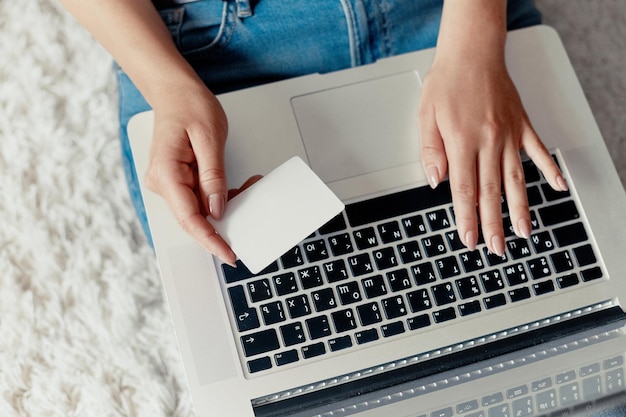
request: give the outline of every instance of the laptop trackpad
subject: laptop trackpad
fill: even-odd
[[[406,72],[296,97],[292,99],[292,105],[311,167],[326,184],[415,162],[420,160],[417,121],[417,112],[421,88],[421,83],[417,72]]]

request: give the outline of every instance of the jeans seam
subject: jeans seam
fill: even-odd
[[[362,59],[360,55],[360,50],[359,39],[360,39],[358,26],[356,23],[356,17],[352,6],[349,0],[341,0],[341,2],[346,20],[347,25],[351,60],[351,64],[353,67],[361,65]]]

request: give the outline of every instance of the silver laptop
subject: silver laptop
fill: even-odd
[[[293,156],[301,156],[346,205],[346,210],[257,275],[240,263],[235,270],[213,258],[181,230],[162,199],[142,187],[157,256],[195,409],[199,416],[252,416],[485,417],[590,414],[623,403],[625,334],[623,304],[626,300],[626,196],[584,95],[556,32],[542,25],[510,33],[507,44],[507,63],[533,125],[559,164],[571,189],[566,193],[553,193],[531,161],[524,162],[534,230],[529,241],[508,234],[506,256],[496,257],[481,244],[474,253],[458,244],[448,184],[430,191],[421,166],[416,116],[422,80],[433,58],[432,49],[386,59],[375,64],[324,75],[310,75],[219,96],[231,123],[225,158],[231,187],[237,187],[253,174],[265,174]],[[149,112],[136,115],[128,126],[139,177],[146,171],[154,115]],[[504,201],[504,225],[510,229]]]

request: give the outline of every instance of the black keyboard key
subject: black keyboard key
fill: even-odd
[[[378,225],[378,231],[381,239],[383,243],[391,243],[402,239],[402,234],[399,225],[396,221],[391,221],[393,222],[389,222],[382,224]]]
[[[272,297],[272,293],[268,279],[263,279],[250,282],[247,285],[250,296],[250,300],[253,302],[258,302],[266,300]]]
[[[411,266],[411,271],[414,279],[417,285],[424,285],[436,281],[436,278],[433,267],[431,263],[422,263],[422,264]]]
[[[452,307],[448,307],[448,308],[441,310],[433,312],[433,318],[436,323],[440,323],[455,319],[453,318],[456,318],[456,314],[454,308]]]
[[[430,318],[427,314],[423,314],[415,317],[413,317],[407,320],[407,325],[410,331],[411,330],[415,330],[429,326],[431,323]]]
[[[329,324],[327,316],[323,315],[308,319],[305,321],[310,340],[311,339],[314,340],[320,338],[329,336],[332,332]]]
[[[364,291],[366,298],[370,299],[387,294],[387,289],[384,282],[382,275],[378,275],[366,278],[361,281]]]
[[[323,264],[322,268],[324,271],[328,282],[331,283],[337,282],[348,278],[349,276],[344,260],[340,259]]]
[[[527,265],[533,279],[536,280],[544,278],[551,274],[551,270],[549,266],[547,258],[543,257],[538,258],[527,261]]]
[[[366,227],[368,228],[361,229],[353,232],[353,234],[357,248],[361,250],[368,249],[378,245],[378,241],[375,233],[375,229],[372,227]]]
[[[386,318],[390,320],[403,316],[407,314],[407,310],[402,296],[399,295],[394,297],[383,299],[381,302]]]
[[[511,301],[514,302],[522,301],[531,297],[530,291],[528,287],[522,287],[517,289],[509,290],[508,293]]]
[[[324,311],[330,309],[335,308],[337,305],[332,288],[324,288],[317,291],[312,292],[311,295],[315,309],[318,312]]]
[[[370,223],[377,222],[386,219],[411,213],[451,202],[451,195],[448,182],[443,182],[436,188],[432,190],[429,186],[425,186],[354,203],[346,206],[346,212],[350,225],[356,227]]]
[[[431,231],[437,231],[445,229],[451,227],[450,220],[449,220],[445,209],[439,209],[434,211],[426,213],[425,216],[429,224]]]
[[[562,252],[555,253],[550,256],[554,270],[557,273],[565,272],[574,268],[573,260],[572,260],[570,255],[568,251],[560,251]]]
[[[413,240],[398,245],[397,248],[400,258],[404,264],[410,263],[418,261],[422,259],[422,254],[417,241]]]
[[[329,347],[332,352],[334,352],[352,347],[352,341],[349,335],[345,335],[345,336],[340,337],[329,340],[328,343]]]
[[[522,165],[526,183],[530,183],[534,182],[539,181],[540,177],[539,171],[536,166],[532,160],[526,160],[522,162]]]
[[[276,331],[273,329],[268,329],[257,332],[248,334],[240,337],[244,352],[246,357],[254,356],[263,353],[278,349],[280,346]]]
[[[589,243],[585,245],[581,246],[574,249],[573,250],[577,263],[580,267],[596,263],[597,259],[595,255],[592,247]]]
[[[422,244],[428,257],[433,257],[441,255],[446,253],[447,251],[442,235],[435,235],[422,239]]]
[[[398,261],[393,247],[387,247],[379,250],[375,250],[372,254],[376,263],[377,269],[382,270],[394,267],[398,265]]]
[[[531,255],[531,251],[528,245],[528,240],[520,238],[514,238],[516,239],[508,240],[506,243],[509,253],[514,260],[523,258]]]
[[[307,359],[315,357],[322,355],[326,353],[326,349],[324,344],[321,342],[318,343],[306,346],[305,345],[302,349],[302,354],[305,359]]]
[[[539,215],[542,221],[545,226],[550,226],[564,222],[577,219],[579,218],[579,213],[572,199],[564,202],[550,206],[544,207],[539,209]]]
[[[414,237],[426,233],[427,229],[422,216],[420,215],[416,215],[403,219],[401,222],[404,228],[405,232],[408,237]]]
[[[549,184],[541,184],[542,189],[545,197],[547,201],[553,201],[570,196],[570,192],[568,191],[557,191],[552,188]]]
[[[543,203],[543,199],[540,192],[538,187],[536,186],[531,186],[527,188],[527,193],[528,203],[530,207],[532,207],[540,204]]]
[[[351,304],[358,302],[362,300],[362,296],[359,287],[358,282],[354,281],[349,281],[336,287],[337,294],[342,305],[346,305]]]
[[[459,312],[461,316],[466,316],[480,312],[481,310],[480,302],[477,300],[475,300],[470,302],[462,304],[458,306]]]
[[[320,270],[318,266],[312,266],[298,270],[298,274],[302,288],[307,289],[313,288],[319,286],[323,284],[323,279]]]
[[[353,311],[350,309],[346,309],[331,313],[331,315],[335,330],[337,333],[341,333],[347,331],[355,329],[357,325],[356,322]]]
[[[531,235],[531,240],[533,248],[536,253],[542,253],[554,249],[554,244],[552,240],[548,231],[544,231]]]
[[[581,271],[581,276],[583,281],[586,282],[597,279],[601,278],[603,275],[602,271],[600,267],[595,267]]]
[[[489,249],[485,248],[483,248],[483,252],[489,266],[494,266],[507,262],[508,259],[506,253],[501,256],[496,255],[498,254],[492,253]]]
[[[294,267],[304,265],[304,260],[302,254],[301,248],[299,246],[295,246],[287,252],[281,257],[281,262],[284,268],[286,269]]]
[[[323,260],[329,258],[329,253],[326,247],[324,240],[319,240],[311,241],[304,244],[304,251],[309,262],[315,262]]]
[[[298,288],[295,275],[293,272],[283,274],[279,275],[273,277],[274,285],[276,289],[276,293],[280,296],[290,294],[298,291]]]
[[[355,337],[356,341],[359,345],[375,341],[379,339],[379,337],[377,329],[367,329],[369,330],[360,331],[355,333]]]
[[[456,297],[454,291],[452,283],[446,283],[433,286],[431,289],[435,303],[439,306],[445,305],[456,301]]]
[[[405,290],[411,288],[412,284],[407,270],[405,269],[401,269],[399,270],[393,271],[386,274],[388,282],[392,292],[396,292]]]
[[[367,304],[361,305],[357,307],[357,313],[359,317],[359,320],[362,326],[369,326],[382,321],[382,317],[379,306],[376,302],[372,302]]]
[[[474,297],[480,295],[481,293],[478,281],[475,276],[469,276],[456,280],[456,285],[461,299],[466,299]]]
[[[576,273],[573,273],[557,278],[557,283],[560,289],[571,287],[579,283],[578,275]]]
[[[456,258],[457,257],[451,256],[442,258],[435,262],[440,276],[443,280],[444,279],[459,275],[461,271]]]
[[[352,253],[354,249],[352,241],[350,235],[347,233],[343,233],[345,234],[336,235],[330,238],[329,239],[330,250],[334,256],[339,256],[347,254]]]
[[[255,373],[270,369],[272,366],[271,359],[268,357],[263,357],[250,361],[248,361],[248,369],[250,373]]]
[[[324,235],[327,234],[338,232],[347,228],[346,223],[342,212],[329,221],[319,229],[320,234]]]
[[[292,363],[297,362],[299,359],[298,351],[294,349],[278,353],[273,356],[277,366],[283,366]]]
[[[301,323],[297,322],[281,326],[280,330],[282,337],[285,346],[290,346],[302,343],[304,343],[306,340],[303,327]]]
[[[368,254],[366,253],[362,253],[357,255],[349,257],[348,261],[351,271],[354,276],[359,276],[370,273],[374,271],[372,263]]]
[[[406,295],[412,312],[416,313],[430,308],[432,307],[432,303],[429,295],[427,289],[418,289],[418,290],[410,292]]]
[[[533,284],[533,288],[535,295],[541,295],[549,293],[554,291],[556,289],[552,280],[545,280],[547,281],[543,281]]]
[[[463,267],[463,270],[467,273],[473,272],[484,268],[485,266],[484,262],[481,255],[480,251],[476,250],[474,251],[463,252],[460,256],[461,263]]]
[[[446,232],[445,235],[448,245],[451,251],[455,251],[464,249],[467,247],[462,243],[457,231],[453,229],[453,231]]]
[[[588,236],[582,223],[573,224],[554,229],[553,231],[555,239],[559,247],[562,247],[574,244],[588,240]]]
[[[525,270],[523,264],[520,263],[504,267],[504,273],[508,282],[509,286],[514,286],[522,284],[528,282],[528,277]]]
[[[506,300],[505,295],[501,293],[490,296],[484,298],[483,301],[484,304],[487,309],[491,309],[506,305]]]
[[[282,303],[280,301],[276,301],[261,306],[260,308],[264,323],[268,325],[274,324],[286,320],[286,318]]]
[[[240,285],[228,288],[228,291],[235,318],[239,331],[242,332],[260,327],[260,323],[256,309],[250,307],[248,304],[245,293],[244,287]]]
[[[490,292],[497,291],[503,289],[505,285],[503,279],[502,275],[499,270],[492,270],[487,272],[479,274],[483,287],[484,291],[488,293]]]
[[[311,308],[306,294],[302,294],[291,298],[287,298],[286,300],[287,309],[291,318],[296,318],[304,316],[311,314]]]
[[[405,332],[405,329],[403,324],[400,320],[396,322],[391,323],[381,326],[381,331],[384,337],[391,337]]]

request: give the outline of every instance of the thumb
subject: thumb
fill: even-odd
[[[200,198],[207,212],[215,219],[220,219],[224,212],[228,196],[228,190],[224,159],[224,145],[226,138],[226,133],[222,134],[212,135],[199,140],[191,140],[196,158],[198,173],[198,183]]]

